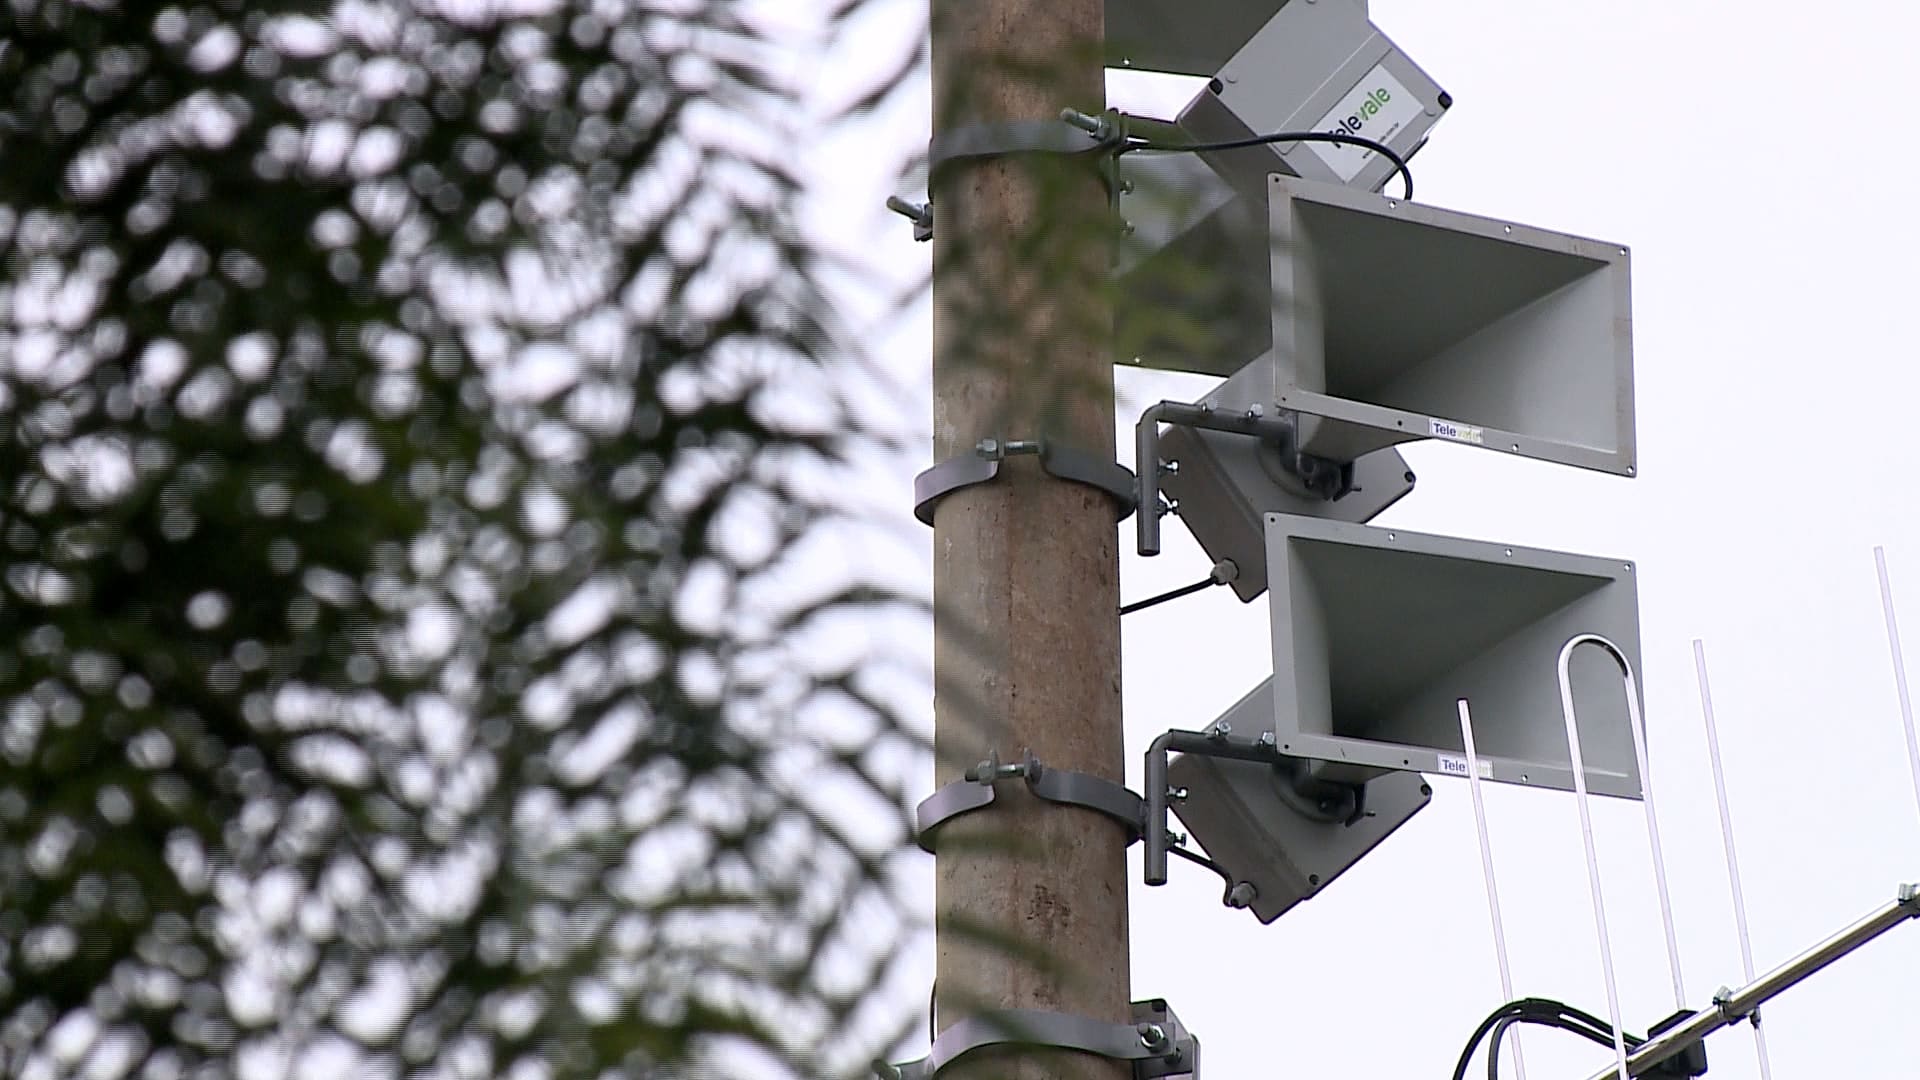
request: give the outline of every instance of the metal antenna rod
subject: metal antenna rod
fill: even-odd
[[[1750,985],[1755,978],[1749,929],[1724,776],[1716,723],[1702,641],[1695,638],[1693,645],[1698,687],[1703,713],[1711,766],[1717,799],[1744,978]],[[1753,1015],[1753,1032],[1762,1080],[1771,1080],[1770,1060],[1765,1034],[1757,1010]]]
[[[1782,964],[1743,987],[1718,993],[1713,1004],[1636,1048],[1620,1075],[1638,1076],[1709,1035],[1743,1019],[1776,996],[1903,923],[1920,916],[1920,885],[1902,885],[1897,899]],[[1595,1073],[1589,1080],[1608,1080],[1616,1074],[1610,1066]]]
[[[1622,671],[1629,715],[1629,725],[1640,775],[1642,797],[1676,1009],[1684,1010],[1688,1007],[1680,963],[1676,929],[1657,820],[1655,797],[1643,719],[1639,709],[1639,695],[1635,675],[1626,656],[1609,642],[1599,639],[1613,655]],[[1564,681],[1566,669],[1564,653],[1562,671]]]
[[[1498,895],[1483,795],[1481,777],[1468,700],[1460,697],[1457,705],[1465,754],[1468,762],[1468,776],[1475,816],[1486,891],[1489,906],[1503,1001],[1516,1001],[1512,983],[1504,927]],[[1526,1072],[1517,1029],[1511,1035],[1515,1072],[1518,1080],[1526,1080]]]
[[[1570,759],[1591,891],[1591,899],[1595,920],[1619,1079],[1630,1080],[1622,1023],[1589,804],[1589,797],[1569,674],[1569,660],[1574,649],[1584,643],[1601,644],[1618,656],[1617,650],[1603,638],[1593,635],[1581,635],[1568,640],[1559,654],[1559,683],[1563,715],[1569,746]],[[1629,703],[1634,696],[1629,685]]]
[[[1920,802],[1920,739],[1917,739],[1912,706],[1885,555],[1884,547],[1875,546],[1874,553],[1900,708],[1907,744],[1910,765],[1917,802]]]

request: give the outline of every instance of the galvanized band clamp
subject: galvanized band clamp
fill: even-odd
[[[1042,470],[1057,478],[1098,488],[1113,498],[1119,520],[1124,520],[1137,507],[1138,489],[1133,473],[1125,467],[1082,450],[1045,439],[1002,441],[990,438],[981,440],[970,453],[959,454],[919,474],[915,480],[915,516],[926,525],[933,526],[938,502],[947,495],[962,488],[996,479],[1002,462],[1009,455],[1038,454]]]
[[[1045,767],[1030,754],[1024,763],[1002,765],[995,755],[969,770],[964,778],[949,784],[922,801],[916,809],[917,841],[921,849],[934,853],[932,832],[953,818],[988,806],[995,800],[994,785],[1001,780],[1022,777],[1035,797],[1051,802],[1094,810],[1116,821],[1127,831],[1128,845],[1142,839],[1147,810],[1146,800],[1119,784],[1089,774]]]
[[[936,133],[928,144],[928,190],[932,192],[944,167],[961,160],[986,160],[1029,153],[1068,156],[1100,155],[1099,174],[1107,187],[1109,203],[1118,198],[1120,183],[1115,162],[1117,153],[1128,143],[1127,116],[1113,109],[1096,117],[1068,109],[1056,119],[966,124]],[[887,201],[888,208],[914,222],[916,241],[927,241],[933,237],[933,211],[931,202],[919,205],[894,196]]]
[[[1123,116],[1115,111],[1096,118],[1075,112],[1053,119],[968,124],[941,131],[930,140],[928,152],[929,188],[933,188],[942,169],[953,161],[990,159],[1023,154],[1074,156],[1093,154],[1110,155],[1127,143]],[[1112,186],[1112,174],[1103,169],[1103,176]]]
[[[897,1066],[876,1061],[872,1072],[883,1080],[933,1080],[941,1070],[965,1055],[993,1046],[1023,1046],[1073,1050],[1105,1058],[1132,1062],[1133,1080],[1199,1080],[1199,1043],[1161,999],[1132,1003],[1133,1024],[1111,1024],[1070,1015],[1033,1010],[1008,1010],[985,1013],[957,1021],[936,1039],[927,1058]]]

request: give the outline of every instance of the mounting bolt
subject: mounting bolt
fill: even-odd
[[[1153,1023],[1144,1023],[1137,1026],[1137,1030],[1142,1047],[1147,1050],[1156,1054],[1163,1053],[1169,1045],[1169,1041],[1166,1031],[1161,1025]]]
[[[1169,845],[1175,847],[1185,847],[1189,837],[1183,833],[1179,833],[1169,830],[1167,833],[1167,840]]]
[[[1221,742],[1225,741],[1231,736],[1232,730],[1231,724],[1224,720],[1216,722],[1208,732],[1207,737],[1214,741]]]
[[[1160,460],[1158,463],[1158,470],[1161,475],[1176,476],[1179,474],[1179,461]]]
[[[1908,883],[1901,885],[1898,891],[1898,901],[1902,904],[1910,904],[1920,899],[1920,883]]]
[[[1276,735],[1272,732],[1263,732],[1258,739],[1258,745],[1264,749],[1271,750],[1276,746],[1277,742]]]
[[[1255,403],[1246,410],[1246,414],[1249,418],[1258,419],[1264,415],[1264,409],[1261,404]]]
[[[1190,789],[1183,787],[1169,787],[1167,795],[1170,801],[1178,802],[1186,800],[1190,794]]]
[[[1236,909],[1248,908],[1257,896],[1257,889],[1251,883],[1242,881],[1233,885],[1225,899],[1226,906]]]
[[[1002,452],[998,440],[993,438],[983,438],[975,446],[976,453],[984,457],[995,458],[999,457]]]
[[[1103,118],[1092,116],[1067,107],[1060,112],[1059,117],[1062,121],[1075,128],[1092,135],[1100,135],[1107,124]]]
[[[972,782],[990,785],[996,781],[1025,775],[1028,771],[1028,766],[1024,763],[1001,764],[995,755],[980,762],[966,772],[965,779]]]
[[[1731,1023],[1739,1020],[1740,1016],[1732,1011],[1733,992],[1731,988],[1726,986],[1722,986],[1713,993],[1711,1001],[1724,1019]]]
[[[914,240],[923,242],[931,240],[933,236],[934,224],[933,208],[930,202],[924,204],[912,202],[898,196],[891,196],[886,201],[886,208],[912,221]]]

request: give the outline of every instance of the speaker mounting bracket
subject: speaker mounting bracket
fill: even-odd
[[[1229,723],[1217,722],[1204,732],[1169,730],[1154,740],[1146,754],[1145,860],[1145,883],[1153,887],[1167,883],[1168,856],[1177,846],[1167,824],[1170,802],[1178,796],[1168,784],[1169,755],[1174,752],[1225,759],[1261,762],[1274,766],[1291,782],[1278,787],[1291,809],[1309,818],[1351,825],[1367,815],[1364,785],[1349,785],[1313,780],[1294,764],[1296,760],[1280,753],[1271,731],[1255,739],[1234,738]],[[1230,881],[1228,906],[1244,906],[1232,902],[1233,885]]]
[[[1097,488],[1112,498],[1120,521],[1135,510],[1137,489],[1133,474],[1123,466],[1078,448],[1049,439],[1011,440],[984,438],[969,452],[954,456],[919,474],[915,480],[915,517],[923,523],[932,527],[939,501],[957,490],[996,479],[1005,457],[1019,455],[1038,455],[1042,470],[1056,478]]]
[[[1297,450],[1298,429],[1295,412],[1280,410],[1270,417],[1259,404],[1242,411],[1219,409],[1210,404],[1193,404],[1163,401],[1147,409],[1136,424],[1137,505],[1142,508],[1137,523],[1137,550],[1142,557],[1160,554],[1160,490],[1159,425],[1163,423],[1254,437],[1277,448],[1283,469],[1297,480],[1306,492],[1332,503],[1354,491],[1354,462],[1336,462]]]
[[[935,1039],[929,1057],[900,1065],[875,1062],[871,1071],[882,1080],[932,1080],[961,1057],[992,1046],[1018,1046],[1066,1049],[1130,1063],[1133,1080],[1199,1080],[1199,1043],[1161,998],[1131,1003],[1131,1023],[1113,1024],[1073,1015],[1025,1009],[990,1011],[956,1021]]]
[[[933,832],[953,818],[986,807],[995,801],[995,784],[1007,779],[1022,778],[1035,796],[1049,802],[1091,809],[1116,821],[1126,830],[1128,846],[1141,839],[1147,814],[1147,801],[1122,785],[1087,773],[1046,767],[1030,753],[1022,763],[1001,764],[996,753],[967,771],[964,777],[945,786],[921,802],[916,809],[917,843],[925,851],[935,853]]]

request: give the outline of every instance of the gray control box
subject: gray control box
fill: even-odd
[[[1220,142],[1285,131],[1309,131],[1360,136],[1386,145],[1404,158],[1412,154],[1451,104],[1451,96],[1371,23],[1364,7],[1355,0],[1318,0],[1287,3],[1220,68],[1209,86],[1184,108],[1178,124],[1198,141]],[[1268,173],[1277,172],[1376,192],[1385,185],[1394,168],[1388,160],[1362,147],[1295,141],[1211,154],[1211,163],[1244,193],[1261,198]]]

